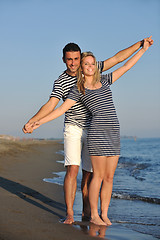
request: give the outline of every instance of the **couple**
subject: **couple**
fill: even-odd
[[[91,222],[98,225],[112,225],[107,215],[112,192],[113,178],[120,154],[120,141],[119,124],[112,98],[110,86],[114,82],[134,65],[141,57],[146,50],[153,44],[153,40],[149,37],[135,44],[130,47],[119,52],[111,58],[97,64],[94,56],[90,51],[82,54],[78,45],[71,43],[67,44],[63,50],[63,60],[66,65],[67,70],[56,80],[49,100],[29,121],[23,128],[24,133],[30,133],[44,123],[54,119],[66,112],[65,117],[64,140],[65,164],[67,168],[64,183],[64,188],[66,208],[66,218],[64,223],[71,224],[74,222],[73,213],[73,206],[76,190],[77,181],[76,180],[81,159],[81,150],[82,152],[82,165],[83,173],[81,186],[83,198],[83,208],[82,217],[91,217]],[[105,71],[128,58],[138,50],[140,49],[136,54],[121,67],[109,74],[100,76],[100,72]],[[101,188],[101,218],[98,213],[98,199]],[[60,107],[55,110],[54,109],[62,97],[64,102]],[[93,166],[93,175],[92,173]]]

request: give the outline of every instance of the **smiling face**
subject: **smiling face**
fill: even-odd
[[[92,56],[88,56],[84,58],[82,62],[82,70],[84,75],[87,76],[94,76],[96,69],[96,65],[95,60]]]
[[[78,68],[79,68],[80,64],[80,62],[81,56],[79,51],[73,51],[69,52],[66,52],[65,56],[65,60],[64,58],[63,60],[67,67],[67,71],[66,71],[69,75],[74,76],[76,76]]]

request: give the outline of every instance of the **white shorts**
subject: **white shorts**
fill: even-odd
[[[80,166],[82,160],[82,169],[89,172],[92,172],[92,167],[90,158],[87,146],[87,129],[83,129],[75,125],[65,124],[64,131],[64,147],[65,161],[64,166],[72,165],[76,165]]]

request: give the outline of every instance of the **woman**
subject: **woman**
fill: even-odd
[[[113,179],[120,153],[120,131],[119,124],[112,98],[112,94],[109,86],[113,83],[132,67],[136,64],[150,45],[149,41],[144,40],[143,47],[129,60],[121,67],[109,74],[100,76],[99,72],[96,66],[96,60],[92,52],[82,53],[81,66],[78,72],[78,77],[77,85],[73,87],[66,101],[58,108],[42,119],[34,123],[33,129],[37,128],[41,125],[58,117],[68,110],[71,107],[79,100],[83,102],[92,114],[92,118],[87,138],[88,142],[88,147],[91,159],[93,170],[93,177],[89,189],[89,197],[91,209],[91,222],[98,225],[112,225],[107,215],[112,193]],[[99,193],[100,191],[101,209],[101,218],[98,213],[98,203]]]

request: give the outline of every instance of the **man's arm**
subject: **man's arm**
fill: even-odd
[[[104,63],[103,69],[102,72],[103,72],[111,68],[117,64],[121,62],[122,62],[128,58],[134,53],[141,47],[143,47],[144,40],[143,40],[141,41],[140,41],[125,49],[120,51],[114,55],[114,56],[110,58],[105,60]],[[146,42],[147,40],[151,46],[153,44],[153,40],[150,38],[145,38]]]
[[[142,49],[141,49],[133,56],[122,66],[116,70],[114,72],[113,70],[112,77],[112,83],[113,83],[129,70],[134,66],[143,55],[148,49],[151,46],[147,40],[145,38],[144,43]],[[151,35],[150,39],[152,37]]]
[[[54,97],[51,97],[46,104],[44,104],[34,116],[24,125],[23,129],[22,129],[24,133],[32,133],[33,129],[31,127],[32,123],[39,120],[43,118],[47,115],[52,112],[57,105],[59,101],[59,99]]]
[[[53,111],[51,112],[43,118],[42,117],[39,121],[35,121],[32,125],[33,130],[37,129],[39,127],[43,124],[53,120],[57,118],[62,115],[73,106],[76,102],[75,100],[70,99],[66,99],[65,102],[63,102],[61,106],[57,108]]]

